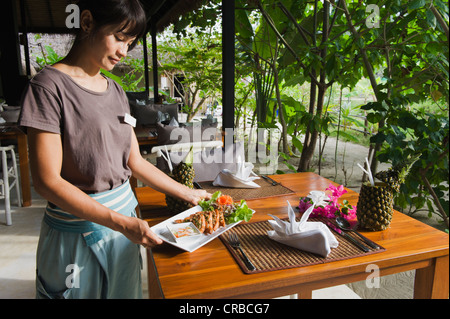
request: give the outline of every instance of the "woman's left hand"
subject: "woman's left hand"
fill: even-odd
[[[198,205],[198,202],[202,200],[208,200],[211,198],[212,194],[208,193],[206,190],[200,189],[188,189],[185,193],[184,200],[194,205]]]

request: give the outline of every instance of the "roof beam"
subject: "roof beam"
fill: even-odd
[[[157,1],[153,3],[149,10],[147,12],[147,23],[149,22],[153,15],[155,15],[161,7],[165,4],[166,0],[160,0],[162,1]]]

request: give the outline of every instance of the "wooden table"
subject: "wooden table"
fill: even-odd
[[[151,127],[135,127],[134,130],[140,147],[141,146],[153,146],[157,145],[157,136],[152,136],[149,131],[156,131],[156,127],[152,129]]]
[[[396,211],[390,226],[387,230],[375,232],[362,232],[362,234],[384,247],[386,251],[355,258],[311,266],[253,274],[244,274],[239,267],[220,239],[216,239],[192,253],[185,252],[168,244],[164,244],[147,251],[148,265],[149,298],[270,298],[297,293],[300,298],[310,298],[313,290],[367,279],[369,275],[373,275],[367,267],[375,265],[380,271],[380,276],[416,269],[414,292],[414,298],[449,298],[449,235]],[[290,195],[263,199],[247,200],[248,206],[256,211],[251,222],[270,219],[268,213],[286,218],[286,200],[290,201],[291,205],[297,205],[300,196],[306,196],[310,190],[325,190],[331,181],[312,173],[297,173],[270,176],[275,180],[295,191],[296,195]],[[152,226],[169,217],[162,208],[165,206],[164,195],[146,187],[136,189],[141,215]],[[347,199],[352,204],[356,205],[358,197],[357,193],[350,190],[340,198]]]
[[[139,146],[153,146],[157,145],[157,137],[155,136],[137,136],[137,141],[138,139]]]
[[[17,140],[19,160],[20,179],[20,183],[22,196],[22,203],[23,207],[31,206],[31,188],[29,168],[28,146],[27,141],[27,136],[20,130],[15,126],[1,126],[0,136],[0,140],[6,140],[13,139]]]

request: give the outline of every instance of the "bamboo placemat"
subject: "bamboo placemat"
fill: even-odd
[[[238,201],[242,199],[248,200],[255,199],[271,197],[286,195],[290,194],[294,194],[295,192],[281,184],[273,185],[268,181],[262,178],[253,181],[257,184],[261,186],[260,188],[229,188],[218,186],[212,185],[212,181],[200,182],[199,183],[202,188],[211,193],[218,191],[220,191],[224,194],[228,195],[232,197],[234,201]]]
[[[338,248],[332,248],[330,253],[327,257],[323,257],[282,244],[272,240],[267,236],[267,231],[272,230],[272,228],[266,220],[261,222],[247,223],[237,225],[219,237],[228,249],[244,273],[251,274],[284,269],[301,267],[347,259],[385,251],[385,248],[381,247],[377,250],[369,247],[370,252],[364,252],[359,248],[342,236],[333,231],[333,232],[339,243]],[[241,247],[256,268],[256,271],[249,271],[243,262],[240,252],[229,245],[228,240],[229,231],[238,234],[241,243]],[[310,221],[324,221],[323,219],[317,218],[311,218]],[[357,236],[350,233],[346,233],[359,241],[361,241]]]

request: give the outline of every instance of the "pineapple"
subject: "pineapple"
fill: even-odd
[[[404,182],[412,166],[418,159],[421,155],[417,155],[409,158],[398,164],[390,168],[386,171],[382,171],[375,174],[375,177],[384,182],[396,192],[399,192],[401,184]]]
[[[172,178],[181,184],[185,185],[193,190],[193,182],[195,174],[193,166],[193,151],[192,146],[185,159],[178,164],[170,174]],[[172,213],[177,214],[188,209],[192,207],[192,205],[184,201],[174,197],[166,195],[165,199],[167,206]]]
[[[391,221],[393,212],[393,190],[385,183],[375,183],[375,187],[368,182],[364,182],[361,188],[359,198],[357,205],[357,219],[360,225],[364,228],[375,231],[387,229]]]
[[[408,159],[399,164],[392,167],[385,171],[379,172],[374,176],[382,181],[382,183],[375,183],[374,187],[368,181],[362,185],[357,206],[357,219],[361,226],[367,229],[376,231],[386,229],[389,225],[391,221],[393,212],[394,194],[399,192],[401,184],[404,182],[413,164],[418,159],[420,155]]]

